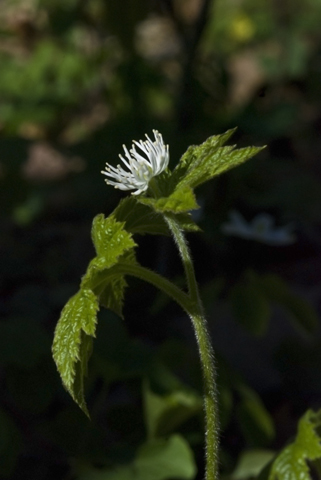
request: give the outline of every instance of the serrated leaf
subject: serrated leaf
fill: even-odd
[[[220,174],[243,163],[261,151],[265,147],[248,147],[240,149],[235,149],[235,146],[222,146],[229,138],[235,130],[230,130],[223,134],[210,137],[202,144],[198,146],[191,146],[183,156],[177,166],[174,170],[170,181],[172,185],[172,189],[184,187],[188,186],[194,188]]]
[[[277,303],[285,308],[291,315],[290,317],[294,322],[294,323],[308,333],[313,333],[319,325],[318,315],[310,303],[290,290],[289,286],[284,282],[282,278],[277,275],[269,274],[261,277],[257,277],[258,284],[267,297],[272,301]]]
[[[118,222],[112,215],[105,219],[103,214],[99,214],[93,221],[92,236],[97,255],[90,263],[84,276],[81,283],[81,287],[92,290],[99,297],[100,303],[118,314],[122,317],[122,311],[124,292],[126,285],[123,275],[118,275],[107,279],[104,270],[109,269],[121,259],[125,259],[129,262],[135,262],[135,258],[133,249],[136,245],[131,234],[124,229],[125,222]]]
[[[123,275],[120,275],[115,278],[113,278],[105,285],[103,290],[99,297],[99,301],[102,306],[113,311],[122,318],[124,317],[122,313],[123,307],[124,291],[127,286],[127,283]]]
[[[199,146],[195,145],[190,146],[187,150],[183,155],[174,170],[171,176],[170,182],[173,189],[185,176],[186,176],[187,172],[191,172],[195,168],[197,168],[199,160],[199,147],[205,146],[205,143],[208,148],[214,150],[224,145],[233,134],[236,130],[236,128],[231,129],[224,133],[219,135],[209,137],[204,143]]]
[[[88,416],[88,411],[84,400],[83,383],[83,379],[87,371],[87,364],[90,353],[91,343],[90,337],[95,337],[96,321],[96,316],[99,309],[97,297],[90,289],[82,289],[68,301],[61,313],[61,315],[55,330],[54,340],[52,349],[53,356],[64,385],[75,401]]]
[[[94,218],[92,228],[92,239],[96,250],[97,256],[94,260],[96,267],[100,269],[105,268],[109,268],[117,262],[118,257],[128,250],[136,246],[131,234],[124,229],[124,222],[118,222],[112,214],[109,217],[105,218],[103,214],[99,214]]]
[[[289,445],[278,455],[271,468],[268,480],[312,480],[309,467],[307,462],[321,458],[321,440],[315,429],[321,426],[321,412],[316,413],[310,410],[299,420],[298,432],[294,442]]]
[[[163,439],[154,440],[146,443],[140,447],[133,462],[125,466],[120,466],[113,469],[107,468],[98,469],[79,463],[76,467],[77,480],[159,480],[182,479],[189,480],[193,479],[196,473],[196,467],[191,449],[185,440],[179,435],[174,435],[165,440]]]
[[[82,281],[82,287],[89,288],[95,293],[99,299],[99,303],[105,307],[113,311],[123,319],[122,311],[123,307],[124,293],[127,283],[123,274],[106,275],[106,270],[104,262],[99,263],[101,257],[95,257],[90,263],[85,276]],[[118,257],[117,261],[124,261],[129,264],[134,264],[136,261],[134,251],[131,249]]]
[[[189,211],[198,209],[199,207],[192,189],[186,186],[175,189],[168,197],[162,197],[157,199],[153,198],[149,198],[143,197],[138,200],[141,204],[147,205],[154,209],[157,212],[168,213],[166,212],[175,213],[184,213]]]
[[[234,317],[248,331],[254,335],[261,336],[266,332],[270,315],[270,307],[268,302],[259,287],[253,284],[242,283],[238,283],[231,289],[229,297]]]

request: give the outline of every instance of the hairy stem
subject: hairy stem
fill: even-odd
[[[219,448],[218,435],[219,427],[218,423],[217,390],[215,376],[215,372],[214,353],[211,344],[208,332],[206,319],[203,313],[203,309],[195,276],[194,268],[188,246],[183,233],[176,221],[166,216],[164,217],[172,233],[179,250],[187,279],[189,294],[193,307],[188,312],[193,324],[198,345],[203,374],[204,384],[204,404],[206,424],[206,480],[217,480],[218,476],[218,446]]]
[[[190,297],[173,283],[161,275],[138,264],[129,263],[121,261],[114,266],[98,273],[96,280],[92,284],[92,289],[97,292],[104,290],[104,284],[108,283],[113,276],[119,276],[119,274],[130,275],[145,281],[153,285],[166,294],[180,305],[186,313],[190,314],[193,307]]]

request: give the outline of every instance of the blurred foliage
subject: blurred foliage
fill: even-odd
[[[188,319],[170,302],[140,281],[129,280],[128,298],[124,308],[125,323],[112,312],[101,311],[86,389],[92,420],[88,421],[63,390],[49,351],[55,325],[65,301],[78,290],[78,281],[93,253],[89,232],[92,219],[100,211],[108,215],[117,205],[120,193],[105,185],[99,172],[107,161],[115,165],[122,146],[157,128],[170,146],[172,168],[188,145],[202,143],[206,138],[238,125],[235,142],[239,145],[269,145],[260,157],[218,178],[216,182],[200,187],[198,202],[202,207],[195,220],[204,232],[188,234],[218,357],[222,437],[221,460],[222,474],[236,478],[255,478],[277,450],[284,456],[284,446],[295,434],[298,420],[309,407],[320,408],[320,268],[321,188],[320,153],[321,102],[320,93],[321,65],[320,0],[296,0],[289,2],[242,0],[142,0],[115,2],[104,0],[12,0],[0,4],[0,201],[1,205],[0,282],[1,289],[0,356],[2,395],[0,409],[0,477],[13,480],[130,478],[137,468],[142,479],[203,478],[203,429],[200,402],[202,387],[197,355]],[[262,210],[274,216],[278,225],[294,221],[298,241],[290,246],[273,247],[222,234],[221,227],[231,209],[240,210],[249,221]],[[141,262],[180,283],[181,272],[174,246],[165,238],[139,238]],[[315,462],[311,468],[314,473],[321,469]],[[301,458],[312,459],[307,452]]]

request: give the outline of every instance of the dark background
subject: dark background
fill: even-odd
[[[81,462],[94,466],[127,464],[147,437],[141,388],[147,378],[159,396],[182,388],[159,374],[160,367],[200,396],[202,391],[196,347],[189,321],[178,308],[149,286],[130,278],[123,320],[102,310],[89,371],[87,397],[92,419],[90,423],[63,389],[50,353],[54,329],[64,303],[77,291],[80,279],[94,253],[90,237],[91,220],[98,213],[110,214],[123,195],[104,183],[101,172],[106,161],[116,166],[122,144],[129,145],[157,128],[170,146],[171,168],[190,145],[203,142],[209,136],[239,126],[232,140],[240,146],[268,145],[259,156],[199,189],[200,212],[196,218],[204,232],[188,236],[218,358],[222,435],[221,467],[225,475],[233,471],[239,453],[251,447],[278,449],[295,433],[297,420],[307,408],[321,407],[319,312],[321,308],[321,160],[321,65],[320,0],[267,1],[245,0],[121,0],[58,0],[20,1],[0,3],[0,196],[1,213],[0,262],[1,310],[0,335],[0,477],[14,479],[89,479],[94,477],[78,474]],[[297,240],[289,246],[275,246],[221,234],[230,210],[240,211],[249,222],[262,211],[272,215],[278,227],[292,222]],[[182,269],[173,243],[165,237],[138,237],[140,262],[183,284]],[[190,410],[186,420],[171,429],[185,436],[192,449],[202,478],[203,464],[203,429],[200,410]]]

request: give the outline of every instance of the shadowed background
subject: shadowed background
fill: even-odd
[[[90,423],[63,389],[50,353],[54,329],[64,303],[76,292],[81,276],[94,252],[90,237],[91,219],[99,213],[109,214],[124,195],[105,184],[100,173],[106,161],[116,166],[122,147],[158,129],[170,146],[171,168],[189,146],[238,125],[232,141],[240,146],[268,145],[259,156],[199,189],[200,210],[193,214],[204,232],[188,236],[218,358],[222,438],[221,467],[226,476],[233,472],[239,453],[249,448],[279,449],[295,431],[297,419],[308,407],[321,407],[319,314],[321,306],[321,139],[321,65],[320,0],[267,1],[243,0],[123,0],[119,2],[104,0],[17,0],[0,3],[0,196],[1,202],[0,273],[1,298],[0,345],[0,478],[13,479],[115,479],[107,470],[132,463],[148,435],[163,440],[178,432],[189,444],[189,459],[175,452],[176,470],[141,474],[141,480],[164,480],[172,478],[203,478],[203,436],[200,371],[192,329],[184,313],[150,286],[129,278],[124,321],[102,310],[88,376],[87,399],[92,418]],[[270,245],[263,236],[260,240],[223,234],[222,226],[235,209],[250,223],[262,211],[271,215],[276,229],[290,223],[296,240],[288,245]],[[182,269],[173,243],[165,237],[137,238],[141,263],[182,283]],[[122,469],[116,479],[132,479]],[[155,462],[151,452],[146,452],[147,464]]]

